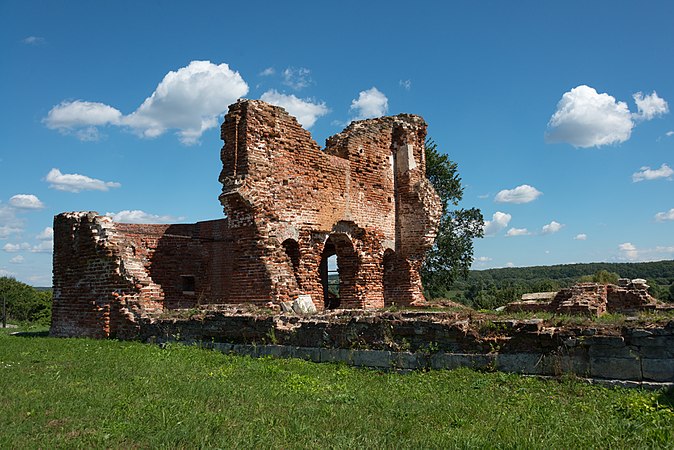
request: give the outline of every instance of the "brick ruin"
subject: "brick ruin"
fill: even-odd
[[[644,279],[620,279],[617,285],[588,282],[577,284],[569,288],[562,289],[558,292],[527,294],[523,295],[522,301],[507,304],[506,310],[511,311],[551,312],[561,314],[597,316],[607,313],[623,313],[639,311],[653,311],[659,309],[668,309],[648,293],[649,287]]]
[[[219,198],[224,210],[225,218],[192,224],[150,225],[116,223],[94,212],[61,213],[54,218],[54,300],[51,333],[57,336],[125,337],[137,335],[139,319],[168,310],[222,304],[280,305],[308,295],[318,310],[338,308],[379,308],[391,305],[418,305],[424,302],[419,271],[426,251],[432,246],[441,213],[441,201],[425,177],[424,145],[427,125],[421,117],[407,114],[353,122],[343,131],[327,139],[325,150],[283,109],[260,101],[242,100],[230,106],[221,128],[222,192]],[[339,297],[329,292],[329,259],[337,256]]]

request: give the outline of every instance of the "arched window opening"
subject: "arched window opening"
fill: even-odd
[[[293,274],[299,286],[299,280],[298,271],[300,264],[300,253],[299,246],[298,242],[293,239],[287,239],[281,243],[290,261],[292,268]]]
[[[340,282],[338,260],[334,243],[329,238],[325,245],[319,269],[320,273],[321,283],[323,287],[324,309],[334,309],[339,307],[340,303]]]

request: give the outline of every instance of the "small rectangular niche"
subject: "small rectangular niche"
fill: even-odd
[[[182,293],[186,295],[195,295],[195,275],[180,275],[181,279]]]

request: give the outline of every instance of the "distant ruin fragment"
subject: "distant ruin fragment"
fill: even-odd
[[[595,316],[599,316],[605,313],[627,313],[639,311],[653,311],[665,307],[648,293],[649,287],[644,279],[620,279],[617,285],[588,282],[584,283],[579,283],[571,287],[555,292],[524,294],[521,301],[511,303],[506,306],[506,310],[512,312],[522,311],[541,312],[551,312],[561,314]]]
[[[324,151],[286,110],[260,101],[242,100],[230,106],[221,129],[222,192],[219,198],[226,218],[192,224],[164,225],[121,224],[94,212],[59,213],[54,220],[54,299],[51,334],[56,336],[129,337],[137,334],[139,319],[168,310],[222,304],[281,305],[308,296],[318,310],[330,308],[377,308],[393,305],[416,305],[424,302],[419,272],[425,254],[434,241],[441,212],[441,201],[425,177],[424,147],[427,125],[420,116],[406,114],[353,122],[342,132],[328,139]],[[330,293],[328,259],[336,254],[339,296]]]

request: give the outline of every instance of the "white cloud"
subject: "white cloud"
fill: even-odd
[[[28,36],[22,40],[23,43],[29,45],[40,45],[44,43],[45,39],[41,37],[37,36]]]
[[[654,90],[652,94],[644,96],[642,92],[638,92],[633,95],[638,112],[632,116],[638,120],[650,120],[658,116],[665,114],[669,112],[668,104],[665,100],[659,97]]]
[[[632,114],[625,102],[619,101],[607,93],[598,93],[594,88],[584,85],[580,85],[563,94],[562,98],[557,105],[557,109],[548,123],[548,129],[545,135],[546,141],[552,143],[565,142],[577,147],[585,148],[622,143],[629,139],[636,120],[640,121],[652,119],[668,112],[668,106],[665,100],[657,96],[655,90],[651,95],[644,96],[641,92],[635,93],[633,97],[637,105],[637,113]]]
[[[104,215],[111,217],[114,222],[127,223],[156,224],[174,223],[184,219],[181,217],[176,217],[168,215],[157,215],[145,212],[141,210],[124,210],[116,213],[108,212]]]
[[[123,114],[118,110],[102,103],[76,100],[74,101],[64,101],[53,107],[43,121],[48,128],[57,130],[65,134],[75,133],[79,139],[86,141],[94,140],[98,140],[98,129],[95,127],[106,125],[119,125]]]
[[[411,90],[412,84],[411,80],[407,79],[408,80],[401,80],[399,81],[399,85],[408,91]]]
[[[358,99],[353,99],[350,108],[356,115],[353,120],[360,120],[370,118],[379,117],[385,115],[388,109],[388,98],[374,86],[370,89],[359,93]]]
[[[564,225],[557,222],[553,220],[548,224],[543,226],[542,229],[542,234],[552,234],[558,232]]]
[[[510,214],[505,213],[498,211],[492,215],[492,220],[486,220],[483,229],[485,236],[493,236],[501,230],[507,227],[512,217]]]
[[[14,277],[16,274],[14,272],[8,271],[6,269],[0,268],[0,277]]]
[[[274,105],[282,107],[290,114],[296,117],[298,121],[304,128],[308,129],[312,127],[318,118],[325,115],[330,111],[324,102],[317,103],[311,99],[301,99],[293,95],[282,94],[272,89],[262,94],[261,100]]]
[[[30,250],[31,246],[27,243],[26,242],[17,244],[8,243],[3,246],[3,250],[6,252],[11,253],[15,253],[24,250]]]
[[[619,250],[623,253],[624,257],[631,260],[639,258],[638,257],[638,251],[636,247],[631,243],[627,242],[622,244],[618,245]]]
[[[674,135],[674,131],[669,131],[664,134],[669,137],[670,137]]]
[[[0,204],[0,238],[5,239],[14,234],[22,233],[24,224],[23,220],[17,217],[17,209],[5,204]]]
[[[673,208],[668,211],[662,212],[658,212],[655,216],[656,221],[659,221],[674,220],[674,208]]]
[[[24,261],[24,257],[21,255],[17,255],[15,256],[9,260],[10,263],[15,264],[22,264]]]
[[[671,180],[674,173],[674,171],[664,162],[659,169],[652,169],[648,166],[641,167],[640,171],[633,174],[632,177],[633,182],[639,182],[645,180],[654,180],[660,178],[665,178]]]
[[[511,228],[507,231],[506,236],[508,237],[521,236],[530,235],[530,232],[525,228]]]
[[[17,194],[10,198],[9,202],[11,206],[20,209],[28,209],[32,210],[44,208],[44,204],[34,195],[30,194]]]
[[[227,64],[216,65],[208,61],[192,61],[188,66],[169,72],[159,84],[151,96],[146,99],[136,111],[124,118],[123,122],[131,127],[139,134],[145,137],[155,137],[161,135],[168,129],[178,129],[178,136],[182,143],[189,145],[196,144],[203,132],[218,125],[218,116],[223,113],[230,104],[248,92],[248,86],[238,72],[232,71]]]
[[[506,267],[510,268],[515,267],[515,264],[512,262],[507,262],[505,266]]]
[[[111,188],[117,188],[121,186],[121,184],[116,182],[107,182],[97,179],[91,178],[87,176],[79,174],[62,174],[58,168],[52,168],[45,178],[50,184],[50,188],[58,190],[76,193],[86,190],[92,190],[107,191]]]
[[[487,262],[492,261],[492,257],[482,256],[476,258],[476,261],[481,262]]]
[[[30,251],[34,253],[49,253],[53,252],[53,240],[43,240],[36,245],[31,247]]]
[[[295,90],[300,90],[310,85],[312,81],[310,75],[310,70],[306,68],[301,67],[299,68],[289,67],[284,70],[282,74],[283,80],[283,84],[290,87]]]
[[[41,240],[53,240],[54,232],[52,227],[45,227],[42,232],[39,233],[36,237],[36,239]]]
[[[543,194],[534,187],[525,184],[509,190],[500,190],[495,197],[494,201],[501,203],[527,203],[533,201],[541,195]]]
[[[583,241],[587,240],[587,235],[583,233],[579,233],[581,234],[577,234],[574,238],[574,240],[578,240]]]
[[[0,239],[5,239],[12,235],[13,234],[17,234],[23,231],[23,229],[19,227],[7,225],[0,225]]]
[[[142,137],[153,138],[161,135],[170,129],[176,129],[181,142],[189,146],[197,143],[203,132],[218,125],[218,117],[226,110],[227,106],[248,92],[248,86],[239,73],[231,70],[227,64],[214,64],[209,61],[193,61],[187,66],[167,73],[155,90],[134,112],[125,116],[117,109],[107,104],[77,100],[69,102],[65,101],[53,107],[44,120],[47,127],[69,134],[73,134],[83,140],[94,140],[98,138],[98,127],[106,125],[126,126]]]
[[[266,68],[262,71],[261,71],[259,75],[262,76],[270,76],[275,74],[275,70],[273,67],[270,67]]]
[[[613,97],[605,93],[600,94],[594,89],[585,85],[581,85],[572,89],[568,92],[564,93],[557,106],[557,110],[550,119],[546,136],[547,142],[566,142],[576,147],[592,147],[624,142],[629,139],[634,125],[626,103],[618,101]]]

